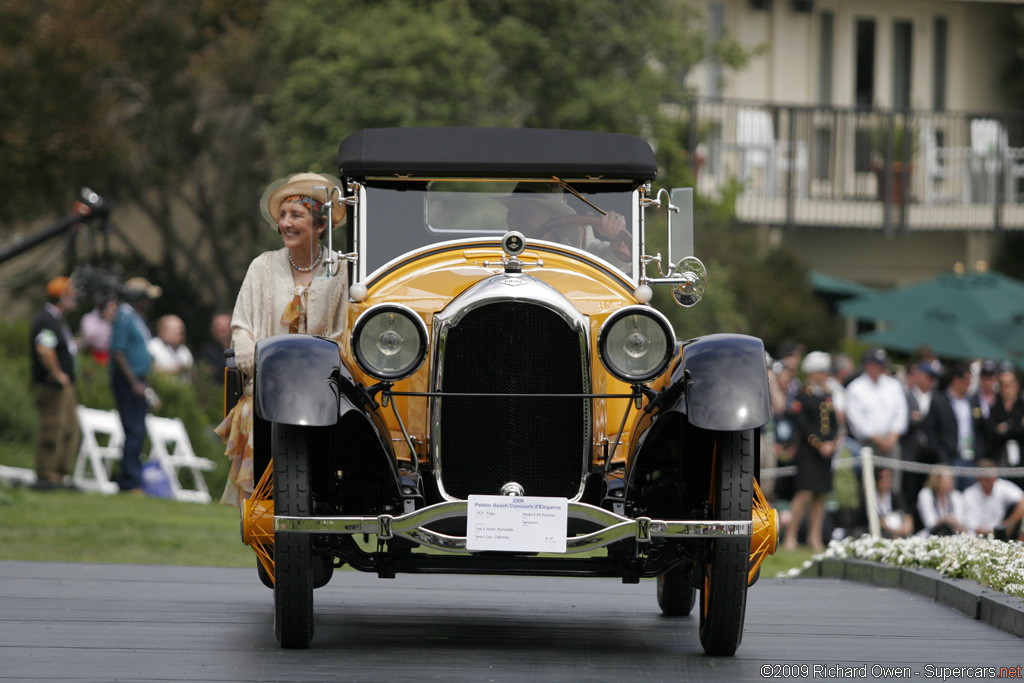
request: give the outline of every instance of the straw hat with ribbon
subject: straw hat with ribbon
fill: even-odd
[[[281,205],[286,198],[294,196],[309,197],[322,205],[327,203],[329,195],[333,188],[342,186],[339,179],[330,175],[314,173],[297,173],[277,180],[270,184],[262,196],[260,204],[261,212],[272,228],[277,231]],[[331,207],[331,227],[336,227],[346,220],[346,210],[344,204]]]

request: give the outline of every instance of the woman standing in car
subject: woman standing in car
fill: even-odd
[[[332,207],[329,217],[322,210],[332,188],[341,185],[338,179],[316,173],[299,173],[272,183],[262,197],[260,208],[265,218],[282,237],[283,248],[259,255],[250,265],[238,295],[231,320],[232,341],[237,366],[245,378],[245,394],[216,430],[227,445],[226,454],[234,460],[221,503],[236,505],[251,494],[253,487],[252,454],[252,384],[255,347],[258,341],[278,334],[305,333],[338,339],[343,329],[348,286],[347,269],[343,267],[331,276],[325,263],[329,254],[321,240],[328,230],[342,223],[345,218],[344,205]]]

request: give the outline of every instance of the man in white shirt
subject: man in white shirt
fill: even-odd
[[[896,459],[901,459],[900,437],[907,431],[908,419],[908,405],[902,384],[888,373],[888,360],[886,352],[880,348],[873,348],[865,354],[862,374],[850,383],[846,390],[846,418],[849,431],[861,446],[871,447],[875,454]],[[900,469],[893,472],[894,489],[901,490]]]
[[[190,369],[194,362],[192,354],[184,343],[185,337],[185,326],[180,317],[172,314],[161,317],[157,325],[157,336],[150,339],[147,343],[147,347],[152,358],[154,371],[172,373],[182,373]]]
[[[965,511],[967,528],[981,535],[989,534],[997,527],[1006,527],[1009,538],[1016,538],[1018,531],[1018,527],[1024,514],[1024,490],[1012,482],[996,477],[995,462],[986,458],[978,461],[977,467],[992,468],[992,472],[976,478],[976,482],[967,488],[964,492]]]

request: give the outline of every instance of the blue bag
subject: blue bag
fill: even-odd
[[[154,461],[149,461],[144,464],[142,470],[143,489],[147,496],[161,498],[173,498],[170,482],[166,473],[159,463]]]

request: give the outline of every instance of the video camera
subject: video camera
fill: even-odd
[[[123,278],[120,272],[113,268],[83,264],[76,267],[73,272],[71,278],[84,301],[90,302],[94,305],[101,307],[108,301],[124,298]]]

